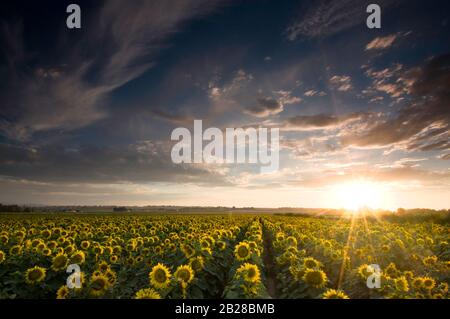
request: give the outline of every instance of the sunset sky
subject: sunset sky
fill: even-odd
[[[0,13],[0,202],[21,204],[180,205],[280,207],[348,207],[353,198],[366,198],[361,204],[390,209],[401,207],[450,208],[450,5],[449,1],[354,0],[332,1],[235,1],[201,0],[127,1],[2,1]],[[255,164],[173,164],[170,155],[172,130],[177,127],[192,128],[194,119],[202,119],[205,127],[280,127],[280,168],[278,172],[263,175]],[[368,29],[366,25],[366,6],[374,1],[382,7],[382,29]],[[68,3],[78,3],[82,11],[82,30],[69,30],[66,25]]]

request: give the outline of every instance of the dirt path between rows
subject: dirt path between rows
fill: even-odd
[[[264,250],[262,258],[265,266],[266,274],[266,281],[265,283],[267,291],[270,296],[275,299],[278,297],[276,282],[276,274],[274,266],[274,261],[272,245],[272,241],[265,228],[263,223],[263,219],[260,217],[260,222],[263,226],[263,240]]]

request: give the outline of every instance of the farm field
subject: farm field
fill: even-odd
[[[449,298],[450,268],[450,227],[446,224],[428,222],[412,223],[392,223],[356,218],[352,220],[295,216],[255,215],[111,215],[104,214],[66,215],[49,214],[16,215],[0,215],[0,298],[35,298],[58,299],[73,298],[146,298],[150,299],[169,298],[381,298]],[[368,277],[378,274],[380,288],[369,289],[367,285]],[[68,265],[78,265],[81,272],[67,273]],[[373,264],[379,265],[380,273],[375,272]]]

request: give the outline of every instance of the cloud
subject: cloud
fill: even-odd
[[[338,91],[347,92],[345,91],[350,91],[353,87],[351,83],[351,79],[350,76],[345,75],[339,76],[340,75],[335,75],[330,78],[330,82],[333,87],[335,87]]]
[[[302,36],[312,38],[326,37],[340,32],[365,22],[367,16],[366,9],[369,2],[357,0],[343,0],[339,1],[327,0],[317,0],[319,1],[309,2],[310,6],[306,8],[302,7],[298,18],[292,23],[288,27],[285,32],[288,39],[293,41]],[[380,0],[376,3],[384,9],[398,2],[397,0]]]
[[[402,167],[389,168],[351,167],[342,167],[338,169],[329,169],[313,176],[305,176],[300,180],[292,182],[291,184],[307,187],[327,187],[344,183],[356,180],[363,180],[372,182],[391,183],[410,183],[415,185],[437,187],[448,187],[450,180],[450,172],[442,171],[432,171],[410,166],[404,166]]]
[[[62,145],[55,145],[35,148],[14,146],[9,144],[0,144],[0,176],[5,176],[15,179],[24,179],[35,182],[46,183],[86,183],[97,184],[165,182],[184,183],[195,183],[201,185],[229,185],[226,175],[226,167],[199,164],[185,165],[172,164],[170,155],[172,142],[147,141],[149,140],[127,145],[122,145],[103,147],[85,145],[77,148],[69,148]]]
[[[259,98],[257,100],[257,104],[253,106],[244,109],[244,113],[252,115],[258,117],[266,117],[271,115],[275,115],[283,111],[285,105],[297,104],[302,102],[301,98],[294,96],[292,96],[290,91],[279,90],[273,92],[278,98],[267,97]]]
[[[291,95],[293,94],[289,91],[281,90],[273,92],[280,97],[278,99],[280,103],[284,105],[297,104],[302,102],[302,99],[298,97],[294,96]]]
[[[160,109],[156,109],[151,112],[155,117],[166,121],[173,124],[180,125],[192,125],[194,119],[192,116],[184,115],[179,115],[170,113]]]
[[[366,45],[366,51],[369,50],[381,50],[386,49],[393,45],[393,44],[398,37],[398,34],[394,34],[383,37],[377,37],[370,42]]]
[[[260,117],[266,117],[268,116],[277,114],[283,111],[284,108],[282,103],[274,99],[269,97],[264,97],[266,98],[259,98],[257,99],[257,103],[255,106],[249,107],[244,110],[245,113],[255,116]]]
[[[310,97],[317,96],[324,96],[327,94],[323,91],[319,91],[321,92],[314,90],[309,90],[305,92],[304,91],[304,96]]]
[[[89,124],[107,116],[107,99],[111,92],[143,74],[153,66],[155,57],[167,43],[171,35],[179,30],[186,21],[208,13],[216,8],[219,1],[200,0],[136,1],[127,2],[112,0],[101,6],[95,20],[89,21],[89,28],[83,29],[80,38],[69,46],[55,45],[60,51],[51,66],[43,66],[48,57],[43,55],[35,54],[33,62],[39,66],[32,69],[23,41],[23,28],[20,24],[3,28],[5,50],[9,60],[9,68],[3,76],[8,79],[0,88],[0,95],[2,102],[0,132],[9,138],[17,140],[27,140],[36,132],[55,130],[72,130]],[[124,27],[124,21],[130,22]]]
[[[298,116],[292,117],[287,119],[284,124],[287,129],[307,130],[328,129],[334,129],[354,121],[360,120],[366,117],[369,114],[356,112],[340,116],[327,114],[322,114],[307,116]]]
[[[403,65],[396,63],[390,67],[380,70],[376,70],[372,68],[368,68],[365,73],[368,77],[372,79],[372,85],[366,90],[363,93],[370,95],[376,94],[376,91],[384,93],[388,95],[392,98],[397,99],[403,96],[411,93],[411,88],[415,81],[418,75],[419,69],[415,68],[404,70]]]
[[[377,121],[371,127],[359,132],[347,132],[342,139],[343,145],[363,147],[385,147],[389,146],[402,147],[410,151],[415,150],[427,151],[434,150],[445,150],[449,148],[450,128],[450,88],[450,75],[448,71],[450,67],[450,53],[430,59],[425,66],[414,69],[414,77],[410,82],[410,94],[411,102],[399,110],[397,114]]]

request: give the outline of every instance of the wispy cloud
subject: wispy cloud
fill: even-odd
[[[320,0],[314,2],[307,8],[301,8],[301,12],[296,20],[287,27],[286,34],[288,39],[293,41],[302,36],[310,38],[326,37],[340,32],[364,22],[367,15],[366,8],[369,3],[365,1],[355,0],[344,0],[338,1]],[[400,1],[394,0],[381,0],[376,3],[385,8]]]
[[[411,82],[410,93],[413,100],[401,109],[396,116],[377,121],[372,127],[360,132],[349,132],[342,140],[344,145],[352,145],[362,147],[384,147],[398,144],[409,150],[419,150],[424,151],[449,149],[450,125],[449,93],[450,83],[450,76],[448,72],[450,65],[450,54],[446,54],[430,60],[426,65],[419,68],[415,71],[415,77]]]
[[[30,72],[23,67],[28,65],[26,47],[24,43],[20,25],[4,27],[3,32],[6,36],[5,45],[10,46],[4,50],[14,51],[16,58],[10,60],[10,68],[9,81],[0,88],[2,103],[0,129],[2,134],[12,139],[26,140],[35,132],[58,129],[69,130],[85,126],[107,115],[107,98],[111,92],[138,77],[151,68],[158,53],[168,42],[170,35],[177,31],[184,22],[210,12],[216,8],[219,2],[202,0],[137,1],[125,2],[116,0],[106,2],[99,10],[96,21],[91,21],[89,29],[84,29],[80,40],[65,50],[55,64],[49,67],[41,66]],[[128,21],[127,27],[123,27],[124,21]]]
[[[377,37],[370,42],[366,45],[366,51],[369,50],[380,50],[388,48],[392,46],[395,41],[398,37],[398,34],[394,34],[383,37]]]

